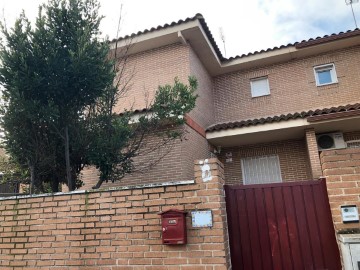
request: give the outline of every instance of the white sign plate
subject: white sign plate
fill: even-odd
[[[211,227],[213,226],[212,215],[212,211],[210,210],[206,211],[195,211],[191,212],[192,214],[192,227]]]

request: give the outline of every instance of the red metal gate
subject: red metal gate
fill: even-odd
[[[320,269],[341,269],[340,257],[332,221],[326,188],[325,180],[310,181],[274,184],[237,186],[225,186],[231,255],[233,270],[261,270]]]

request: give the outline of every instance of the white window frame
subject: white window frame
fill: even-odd
[[[261,77],[255,78],[250,80],[251,91],[251,95],[253,98],[256,97],[265,96],[270,95],[270,91],[269,80],[267,76],[263,76],[265,77]],[[266,80],[267,89],[262,93],[260,94],[255,94],[255,82],[261,81],[265,80]]]
[[[321,86],[333,84],[338,83],[336,71],[334,62],[329,64],[327,64],[316,66],[313,67],[316,82],[316,86]],[[321,71],[326,71],[324,70],[328,70],[330,71],[331,81],[330,83],[325,83],[321,84],[319,81],[318,72]]]
[[[281,172],[279,156],[277,155],[266,155],[264,156],[259,156],[242,158],[241,161],[242,177],[244,186],[245,185],[262,184],[279,183],[283,182]],[[274,181],[264,182],[259,182],[262,180],[255,182],[250,182],[246,179],[250,176],[247,176],[246,173],[245,164],[246,160],[255,160],[266,159],[266,158],[270,159],[274,159],[275,157],[276,163],[276,168],[273,168],[277,171],[276,173],[278,176],[280,178]],[[263,173],[264,172],[269,168],[259,168],[259,170],[263,169]]]

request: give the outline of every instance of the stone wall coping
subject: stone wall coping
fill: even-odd
[[[77,190],[69,192],[46,193],[42,194],[25,195],[21,195],[5,197],[0,197],[0,201],[11,200],[16,199],[33,198],[42,197],[57,196],[68,195],[83,194],[101,192],[106,192],[126,190],[141,189],[149,188],[164,187],[172,186],[187,185],[194,184],[196,180],[184,180],[180,181],[173,181],[157,183],[149,183],[145,184],[135,185],[116,187],[112,187],[104,189],[84,190]]]
[[[343,243],[360,243],[360,234],[338,234],[338,236],[339,240]]]

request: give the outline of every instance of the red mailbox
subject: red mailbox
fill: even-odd
[[[162,244],[172,245],[185,244],[187,243],[186,226],[186,214],[188,213],[183,211],[174,209],[171,209],[160,213],[161,217],[162,231]]]

